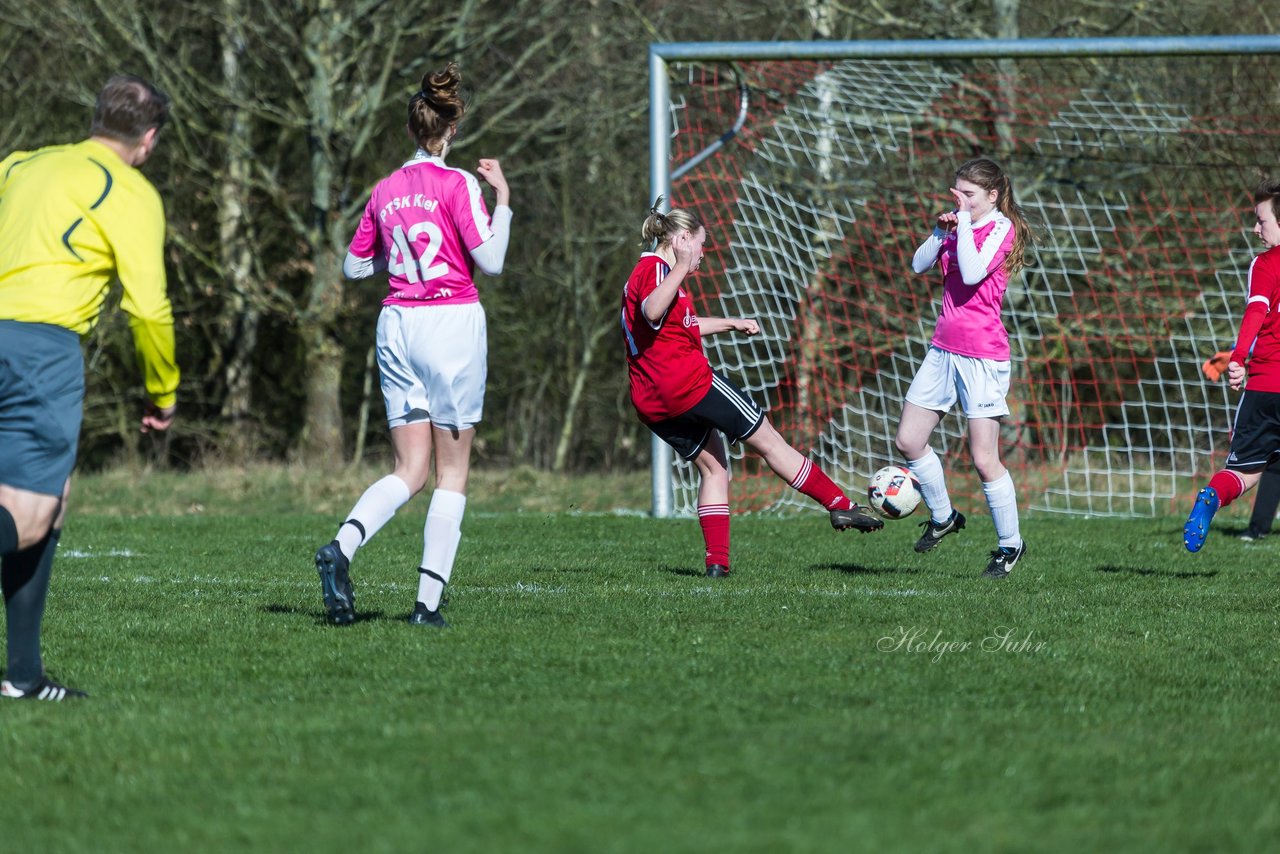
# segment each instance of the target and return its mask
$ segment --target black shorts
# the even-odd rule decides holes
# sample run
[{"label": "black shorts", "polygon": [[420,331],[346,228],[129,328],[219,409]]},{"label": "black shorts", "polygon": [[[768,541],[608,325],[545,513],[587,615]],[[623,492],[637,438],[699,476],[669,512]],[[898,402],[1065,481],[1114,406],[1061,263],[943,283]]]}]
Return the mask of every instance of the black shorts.
[{"label": "black shorts", "polygon": [[764,421],[764,411],[733,383],[716,372],[709,390],[702,400],[682,415],[649,425],[652,431],[671,446],[684,460],[692,460],[701,452],[710,439],[712,430],[720,430],[731,444],[752,436]]},{"label": "black shorts", "polygon": [[1280,393],[1255,391],[1245,389],[1235,415],[1230,450],[1226,462],[1227,469],[1243,471],[1255,471],[1263,468],[1280,454]]}]

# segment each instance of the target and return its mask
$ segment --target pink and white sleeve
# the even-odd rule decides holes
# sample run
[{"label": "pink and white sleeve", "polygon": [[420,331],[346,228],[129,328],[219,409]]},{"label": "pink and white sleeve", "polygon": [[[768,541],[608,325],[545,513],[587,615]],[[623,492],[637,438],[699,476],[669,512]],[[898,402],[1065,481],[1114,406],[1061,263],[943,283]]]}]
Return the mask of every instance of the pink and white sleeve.
[{"label": "pink and white sleeve", "polygon": [[1008,254],[1008,247],[1011,243],[1012,222],[1004,218],[999,218],[984,240],[981,251],[976,246],[971,213],[967,211],[959,211],[957,215],[957,259],[962,278],[966,285],[975,286],[981,283],[1004,259]]},{"label": "pink and white sleeve", "polygon": [[374,221],[373,208],[373,199],[371,198],[363,213],[349,247],[343,266],[344,276],[350,279],[366,278],[386,269],[387,260],[381,251],[378,229]]}]

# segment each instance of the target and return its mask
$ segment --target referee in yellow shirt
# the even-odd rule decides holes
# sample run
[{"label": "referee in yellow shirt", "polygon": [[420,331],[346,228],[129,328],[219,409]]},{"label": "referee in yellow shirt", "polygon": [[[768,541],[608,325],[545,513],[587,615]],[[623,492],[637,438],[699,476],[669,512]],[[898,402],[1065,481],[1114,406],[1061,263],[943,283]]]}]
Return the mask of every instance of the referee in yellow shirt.
[{"label": "referee in yellow shirt", "polygon": [[110,79],[98,95],[88,140],[11,154],[0,160],[0,578],[6,609],[7,667],[0,685],[0,697],[58,701],[86,694],[54,682],[44,670],[40,646],[41,623],[78,443],[84,397],[84,368],[79,339],[96,324],[111,281],[119,280],[149,401],[141,420],[142,432],[168,429],[174,418],[179,372],[176,366],[172,315],[163,267],[164,211],[155,187],[136,169],[148,159],[169,113],[169,97],[143,79],[121,74]]}]

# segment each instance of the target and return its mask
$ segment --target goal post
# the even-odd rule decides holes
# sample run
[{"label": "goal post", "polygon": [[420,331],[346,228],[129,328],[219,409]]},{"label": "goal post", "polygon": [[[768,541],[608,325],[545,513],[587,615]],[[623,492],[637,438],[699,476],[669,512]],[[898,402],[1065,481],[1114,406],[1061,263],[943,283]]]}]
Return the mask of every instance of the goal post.
[{"label": "goal post", "polygon": [[[702,314],[756,316],[762,335],[706,338],[709,359],[765,406],[776,428],[855,496],[872,472],[897,458],[892,439],[907,386],[928,345],[941,300],[939,275],[914,277],[909,268],[911,253],[932,225],[957,164],[980,153],[995,157],[1009,174],[1035,234],[1026,269],[1009,283],[1004,314],[1013,352],[1012,415],[1002,424],[1002,457],[1014,474],[1023,508],[1054,513],[1148,516],[1171,512],[1222,459],[1235,396],[1200,374],[1201,362],[1234,343],[1251,255],[1248,189],[1265,174],[1280,177],[1280,93],[1270,81],[1280,36],[914,41],[659,43],[650,45],[650,199],[695,208],[709,226],[709,249],[692,294]],[[738,447],[731,449],[735,510],[776,511],[809,506]],[[689,514],[696,506],[696,472],[653,437],[653,515]],[[968,459],[963,419],[951,415],[934,435],[955,496],[982,499]]]}]

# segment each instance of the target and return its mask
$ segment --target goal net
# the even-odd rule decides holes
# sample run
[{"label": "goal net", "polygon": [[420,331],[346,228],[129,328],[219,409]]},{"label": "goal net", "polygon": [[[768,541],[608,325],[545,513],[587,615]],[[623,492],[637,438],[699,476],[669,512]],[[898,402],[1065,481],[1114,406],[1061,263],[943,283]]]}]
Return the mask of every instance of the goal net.
[{"label": "goal net", "polygon": [[[774,426],[857,498],[873,471],[898,459],[893,440],[905,392],[927,349],[941,303],[941,273],[914,276],[909,261],[941,210],[949,209],[954,169],[980,153],[1002,163],[1034,232],[1026,270],[1010,280],[1003,313],[1013,352],[1012,413],[1002,427],[1002,458],[1013,472],[1024,509],[1062,513],[1144,516],[1178,511],[1225,456],[1236,393],[1201,374],[1202,362],[1232,345],[1244,305],[1249,263],[1261,246],[1252,235],[1252,189],[1265,174],[1280,178],[1280,89],[1274,85],[1274,55],[1082,56],[1008,59],[857,59],[818,61],[673,62],[668,66],[671,205],[693,207],[707,223],[710,248],[691,289],[701,314],[758,318],[763,332],[755,337],[728,334],[704,340],[710,360],[765,407]],[[763,511],[810,506],[739,446],[731,449],[734,509]],[[954,497],[980,504],[983,494],[967,453],[964,418],[953,410],[933,437]],[[674,512],[695,510],[697,472],[687,464],[674,465]],[[716,141],[737,125],[736,136],[715,151]]]}]

